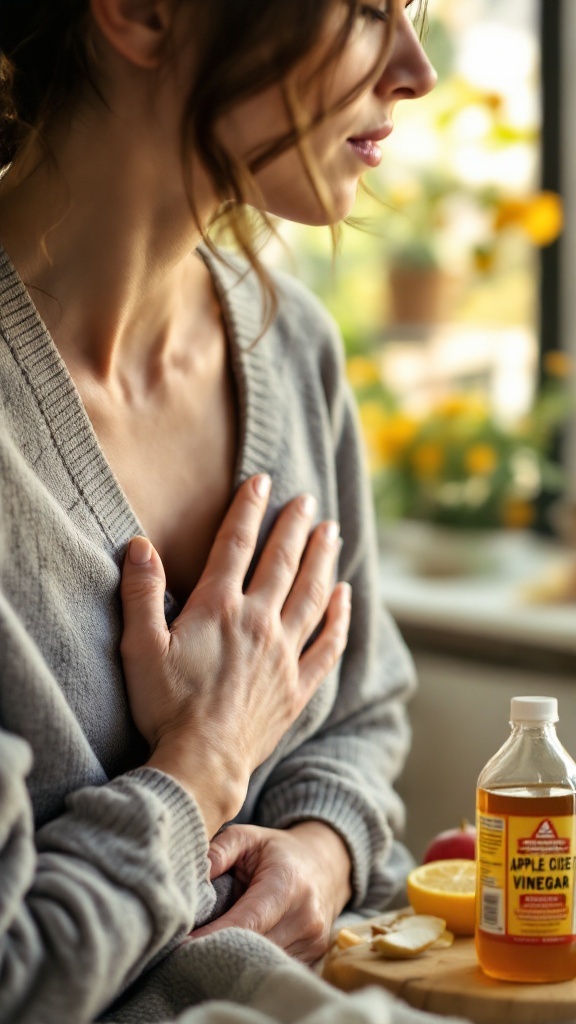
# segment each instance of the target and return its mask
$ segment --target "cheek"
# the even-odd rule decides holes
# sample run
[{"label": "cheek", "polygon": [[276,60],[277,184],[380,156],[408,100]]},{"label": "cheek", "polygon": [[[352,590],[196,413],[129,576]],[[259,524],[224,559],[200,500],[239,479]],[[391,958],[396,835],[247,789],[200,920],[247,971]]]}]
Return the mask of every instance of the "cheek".
[{"label": "cheek", "polygon": [[232,109],[218,126],[218,132],[229,152],[243,160],[247,160],[290,130],[290,125],[279,86],[276,86],[259,95],[243,101]]},{"label": "cheek", "polygon": [[349,214],[355,200],[360,170],[345,147],[346,143],[341,141],[338,147],[314,147],[312,158],[317,174],[330,199],[332,217],[328,213],[316,193],[297,153],[293,152],[284,155],[259,174],[257,179],[263,200],[262,207],[270,214],[301,223],[318,226],[341,220]]},{"label": "cheek", "polygon": [[[328,110],[335,109],[351,95],[353,95],[352,106],[371,92],[379,75],[386,35],[377,29],[373,31],[365,28],[348,41],[346,48],[331,68],[327,70],[319,82],[315,103],[318,109]],[[347,109],[345,105],[343,112]]]},{"label": "cheek", "polygon": [[286,219],[300,221],[304,223],[315,223],[320,214],[316,197],[299,155],[296,151],[292,150],[279,157],[259,173],[256,180],[261,191],[263,201],[262,205],[266,212]]}]

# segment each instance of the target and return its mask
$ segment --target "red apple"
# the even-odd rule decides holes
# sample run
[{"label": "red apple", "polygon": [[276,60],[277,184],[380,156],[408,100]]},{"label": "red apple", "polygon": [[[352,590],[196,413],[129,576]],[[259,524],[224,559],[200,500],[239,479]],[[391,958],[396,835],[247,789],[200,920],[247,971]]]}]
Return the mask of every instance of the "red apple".
[{"label": "red apple", "polygon": [[424,854],[422,864],[432,861],[452,859],[475,859],[476,837],[476,829],[464,818],[459,828],[447,830],[439,834],[431,841]]}]

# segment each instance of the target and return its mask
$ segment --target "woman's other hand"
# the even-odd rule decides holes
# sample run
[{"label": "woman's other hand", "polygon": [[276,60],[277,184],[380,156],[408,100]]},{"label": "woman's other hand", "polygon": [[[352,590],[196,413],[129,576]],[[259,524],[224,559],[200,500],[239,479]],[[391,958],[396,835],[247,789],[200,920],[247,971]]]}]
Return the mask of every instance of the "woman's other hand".
[{"label": "woman's other hand", "polygon": [[[152,749],[148,764],[172,775],[193,795],[203,812],[209,836],[238,813],[245,797],[250,775],[273,751],[345,649],[350,615],[350,592],[347,584],[332,585],[339,547],[337,523],[322,523],[310,534],[315,507],[313,499],[303,495],[288,504],[277,519],[246,592],[242,588],[254,552],[269,493],[270,481],[266,475],[248,479],[239,489],[217,535],[202,576],[178,618],[167,628],[164,613],[165,576],[160,557],[146,538],[132,539],[124,565],[121,588],[125,624],[121,650],[130,705],[135,723]],[[321,622],[320,632],[303,654],[304,645]]]},{"label": "woman's other hand", "polygon": [[246,890],[232,908],[218,919],[192,933],[194,937],[200,937],[227,927],[242,927],[265,935],[291,955],[307,963],[314,963],[327,951],[332,924],[350,898],[350,858],[344,842],[330,827],[319,821],[305,821],[285,831],[254,826],[231,826],[215,837],[210,845],[211,879],[215,878],[227,871],[233,870],[235,878]]}]

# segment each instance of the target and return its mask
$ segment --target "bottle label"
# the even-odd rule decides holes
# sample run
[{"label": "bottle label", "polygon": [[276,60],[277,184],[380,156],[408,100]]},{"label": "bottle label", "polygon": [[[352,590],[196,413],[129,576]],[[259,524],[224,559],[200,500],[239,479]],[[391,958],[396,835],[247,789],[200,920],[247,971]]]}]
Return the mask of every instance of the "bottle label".
[{"label": "bottle label", "polygon": [[492,937],[519,944],[547,945],[574,941],[576,937],[574,886],[576,840],[574,815],[534,816],[499,815],[478,813],[478,927]]}]

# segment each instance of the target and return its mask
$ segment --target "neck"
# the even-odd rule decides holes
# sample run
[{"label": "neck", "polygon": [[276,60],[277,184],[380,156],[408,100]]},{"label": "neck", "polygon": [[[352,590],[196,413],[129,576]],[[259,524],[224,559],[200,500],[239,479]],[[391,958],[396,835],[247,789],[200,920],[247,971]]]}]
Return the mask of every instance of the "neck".
[{"label": "neck", "polygon": [[[186,282],[186,305],[191,316],[196,302],[205,308],[208,276],[202,263],[192,256],[202,236],[190,211],[181,171],[151,155],[149,140],[126,133],[126,125],[109,117],[106,132],[96,131],[88,118],[68,131],[62,141],[53,140],[54,159],[32,152],[0,180],[0,239],[17,268],[65,360],[100,377],[157,362],[173,343],[175,322],[181,314],[182,284]],[[206,220],[212,213],[209,189],[201,179],[194,195],[199,214]]]}]

